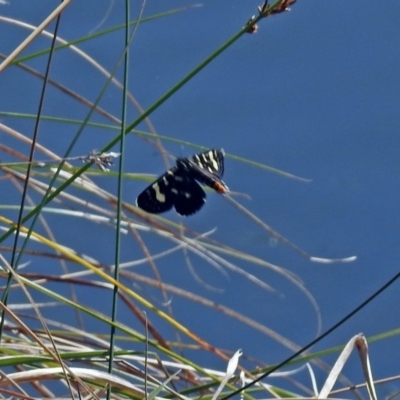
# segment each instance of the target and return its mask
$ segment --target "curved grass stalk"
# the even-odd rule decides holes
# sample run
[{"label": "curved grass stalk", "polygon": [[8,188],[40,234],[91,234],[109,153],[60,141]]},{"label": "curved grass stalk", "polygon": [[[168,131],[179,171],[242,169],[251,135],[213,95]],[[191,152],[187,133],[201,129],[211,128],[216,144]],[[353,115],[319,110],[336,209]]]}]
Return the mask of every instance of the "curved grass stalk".
[{"label": "curved grass stalk", "polygon": [[[244,27],[230,39],[216,50],[193,70],[182,79],[171,89],[160,98],[125,129],[124,134],[127,134],[132,130],[175,93],[219,55],[229,47],[245,33],[247,32],[247,27]],[[41,207],[45,206],[49,202],[77,178],[87,170],[90,167],[86,164],[59,188],[54,191],[42,201]],[[119,142],[120,136],[118,135],[105,146],[102,150],[103,153],[108,151]],[[24,223],[37,213],[36,212],[40,211],[40,206],[23,218],[22,223]],[[282,0],[278,0],[270,7],[274,8],[283,1]],[[0,242],[6,238],[7,234],[0,237]],[[262,18],[259,15],[259,18],[255,20],[255,22]],[[10,230],[9,235],[12,233]]]},{"label": "curved grass stalk", "polygon": [[225,198],[233,205],[237,208],[254,222],[267,232],[286,245],[294,250],[305,258],[311,261],[325,264],[340,263],[346,263],[355,261],[357,258],[357,256],[353,256],[342,258],[326,258],[316,257],[311,255],[294,244],[287,239],[269,226],[257,216],[249,211],[249,210],[236,201],[230,196],[226,194]]},{"label": "curved grass stalk", "polygon": [[[219,263],[223,262],[226,267],[235,271],[255,283],[268,290],[273,290],[272,288],[261,281],[256,277],[246,272],[239,268],[234,267],[231,263],[227,262],[216,256],[216,253],[224,253],[243,260],[265,266],[284,276],[288,279],[304,293],[312,305],[316,313],[318,322],[318,326],[320,326],[320,320],[319,309],[312,295],[306,290],[304,286],[293,273],[292,273],[265,261],[237,251],[219,243],[215,247],[211,244],[202,243],[199,248],[200,243],[197,238],[190,246],[190,240],[181,235],[180,230],[180,225],[175,225],[179,232],[170,231],[166,229],[165,225],[161,225],[155,224],[153,218],[150,218],[152,228],[138,225],[136,229],[143,229],[158,234],[186,247],[189,245],[191,251],[195,252],[198,256],[203,258],[209,263],[217,268]],[[75,185],[81,185],[97,195],[108,201],[116,202],[116,198],[104,191],[96,185],[80,180],[74,182]],[[75,203],[78,199],[76,197],[69,195],[64,191],[59,195],[63,198],[73,200]],[[79,201],[88,208],[88,206],[95,210],[100,211],[98,207],[92,203],[88,203],[84,201]],[[66,179],[70,179],[70,174],[63,171],[61,175]],[[213,251],[214,255],[206,254],[206,247]],[[115,215],[107,210],[105,215]],[[47,186],[43,184],[43,190]],[[165,222],[171,222],[166,219]],[[32,180],[32,184],[36,181]],[[102,210],[103,215],[105,210]],[[164,221],[164,219],[160,218],[159,219]]]},{"label": "curved grass stalk", "polygon": [[[72,48],[74,52],[77,49],[75,45],[107,35],[123,29],[127,26],[123,24],[85,36],[81,38],[69,41],[59,40],[62,44],[54,48],[54,52],[67,48]],[[192,8],[196,8],[202,6],[199,4],[193,4],[156,14],[146,17],[142,17],[138,20],[134,20],[129,23],[129,27],[135,26],[140,23],[145,23],[188,10]],[[17,64],[48,54],[49,50],[45,49],[13,60],[11,64]],[[0,21],[23,27],[30,30],[37,28],[32,25],[11,18],[0,16]],[[41,33],[49,37],[53,34],[49,32],[43,31]]]},{"label": "curved grass stalk", "polygon": [[65,0],[36,28],[34,30],[15,50],[0,64],[0,73],[11,64],[18,55],[34,40],[40,35],[45,28],[47,26],[56,18],[61,14],[64,9],[69,6],[72,0]]},{"label": "curved grass stalk", "polygon": [[[45,245],[69,257],[69,259],[89,269],[110,284],[115,286],[123,292],[137,301],[145,307],[149,309],[172,325],[176,329],[185,334],[206,349],[212,349],[218,355],[224,359],[227,357],[208,343],[196,335],[187,328],[180,324],[155,306],[132,290],[130,289],[90,263],[80,258],[75,254],[70,252],[63,247],[53,242],[34,232],[31,232],[31,235]],[[73,302],[60,296],[56,298],[64,303],[72,305]],[[0,221],[9,225],[13,225],[13,222],[5,218],[0,216]],[[25,280],[23,284],[32,285],[40,291],[45,289]],[[21,232],[26,234],[30,231],[21,225]],[[78,307],[80,310],[85,311],[80,305],[74,303],[75,307]],[[52,293],[46,289],[44,291],[48,294]],[[114,323],[116,328],[118,324]],[[95,316],[92,312],[91,315]]]},{"label": "curved grass stalk", "polygon": [[[301,177],[285,171],[245,157],[234,155],[228,152],[227,151],[225,158],[230,159],[247,164],[256,168],[265,170],[282,176],[288,178],[301,181],[308,183],[312,181],[311,179]],[[133,130],[132,133],[139,137],[142,137],[162,140],[167,142],[185,146],[199,151],[203,151],[207,150],[207,147],[183,140],[164,135],[145,132],[137,130]],[[81,126],[83,121],[57,117],[43,116],[42,120],[59,123],[60,122],[75,124]],[[85,125],[108,130],[117,131],[121,128],[114,126],[101,123],[89,122]],[[16,113],[8,112],[0,112],[0,116],[3,116],[19,118],[34,118],[35,116],[31,114]],[[92,172],[88,170],[87,174],[99,174],[99,171]],[[46,160],[41,160],[37,162],[46,162]],[[135,178],[139,177],[136,173]],[[124,176],[129,177],[127,173]],[[150,181],[154,176],[148,179]],[[6,127],[8,131],[10,128]]]},{"label": "curved grass stalk", "polygon": [[[145,342],[146,338],[140,334],[123,324],[111,321],[109,318],[98,312],[87,308],[66,298],[31,281],[16,273],[18,280],[25,286],[30,287],[44,294],[49,297],[56,299],[60,303],[68,305],[75,308],[88,315],[111,326],[111,325],[128,335],[133,337],[141,342]],[[212,379],[217,383],[221,380],[189,360],[166,348],[153,341],[147,341],[151,346],[168,356],[192,367],[200,373]],[[126,293],[161,317],[166,317],[167,321],[172,319],[168,315],[157,309],[146,300],[141,298],[132,291],[120,283],[98,270],[98,275],[102,276],[105,280],[117,286],[122,291]],[[171,321],[174,327],[191,338],[203,348],[210,350],[216,355],[226,360],[228,359],[225,354],[209,344],[175,321]],[[103,283],[103,287],[113,288],[111,286]]]}]

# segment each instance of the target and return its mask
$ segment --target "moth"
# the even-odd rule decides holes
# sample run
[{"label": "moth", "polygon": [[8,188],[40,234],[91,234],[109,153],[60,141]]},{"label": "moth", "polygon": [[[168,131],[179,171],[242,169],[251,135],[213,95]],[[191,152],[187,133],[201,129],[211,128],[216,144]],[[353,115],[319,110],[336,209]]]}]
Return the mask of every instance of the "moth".
[{"label": "moth", "polygon": [[222,178],[224,171],[224,149],[212,149],[186,158],[177,158],[176,165],[168,170],[154,182],[145,189],[137,198],[136,205],[143,210],[149,213],[157,214],[165,212],[174,207],[177,213],[184,216],[192,215],[201,209],[206,201],[206,194],[200,184],[208,186],[221,194],[226,194],[229,190]]}]

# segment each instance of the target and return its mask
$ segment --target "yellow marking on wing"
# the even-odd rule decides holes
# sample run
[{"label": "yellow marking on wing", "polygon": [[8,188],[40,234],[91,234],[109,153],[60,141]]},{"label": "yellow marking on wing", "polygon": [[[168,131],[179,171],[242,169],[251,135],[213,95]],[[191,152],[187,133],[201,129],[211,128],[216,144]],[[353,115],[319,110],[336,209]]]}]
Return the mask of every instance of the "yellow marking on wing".
[{"label": "yellow marking on wing", "polygon": [[152,187],[155,191],[156,195],[156,199],[160,202],[165,202],[165,195],[162,193],[161,193],[159,185],[156,182]]}]

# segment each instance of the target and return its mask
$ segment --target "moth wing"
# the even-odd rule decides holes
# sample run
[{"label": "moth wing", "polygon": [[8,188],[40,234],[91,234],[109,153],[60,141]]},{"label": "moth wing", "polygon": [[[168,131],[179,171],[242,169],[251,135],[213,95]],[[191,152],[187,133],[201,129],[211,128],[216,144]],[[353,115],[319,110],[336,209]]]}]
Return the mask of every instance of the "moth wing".
[{"label": "moth wing", "polygon": [[194,163],[199,167],[212,174],[219,178],[222,178],[224,171],[224,155],[225,153],[223,149],[212,149],[205,152],[197,154],[190,158],[189,160]]},{"label": "moth wing", "polygon": [[143,191],[139,195],[136,200],[136,205],[143,210],[149,213],[157,214],[165,212],[171,209],[174,204],[176,195],[173,189],[175,186],[175,177],[174,173],[176,168],[171,168]]},{"label": "moth wing", "polygon": [[174,206],[178,214],[185,216],[191,215],[195,213],[200,210],[206,201],[206,194],[199,184],[196,181],[196,180],[186,177],[175,186],[177,193],[174,199]]}]

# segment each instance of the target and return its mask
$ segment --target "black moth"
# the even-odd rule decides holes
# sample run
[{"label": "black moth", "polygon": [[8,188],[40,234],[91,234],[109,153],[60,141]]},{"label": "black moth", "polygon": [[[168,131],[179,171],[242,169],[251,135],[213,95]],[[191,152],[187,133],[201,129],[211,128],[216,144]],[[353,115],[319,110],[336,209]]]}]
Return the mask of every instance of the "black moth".
[{"label": "black moth", "polygon": [[210,187],[219,193],[224,194],[229,190],[221,178],[224,172],[224,153],[223,149],[214,149],[200,153],[188,158],[178,158],[175,166],[171,168],[143,191],[137,198],[136,203],[138,207],[147,212],[156,214],[169,211],[173,206],[178,214],[185,216],[191,215],[197,212],[204,204],[206,200],[206,194],[199,183]]}]

